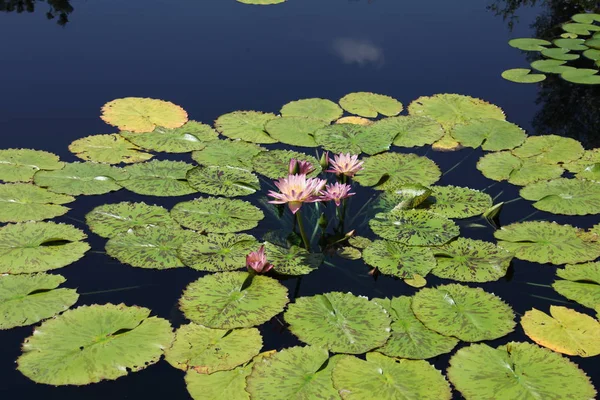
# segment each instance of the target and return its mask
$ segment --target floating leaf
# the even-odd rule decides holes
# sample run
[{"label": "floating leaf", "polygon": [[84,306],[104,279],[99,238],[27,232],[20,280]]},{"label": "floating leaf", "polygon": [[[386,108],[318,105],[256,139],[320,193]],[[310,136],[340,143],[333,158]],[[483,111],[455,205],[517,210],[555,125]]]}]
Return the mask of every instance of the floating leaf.
[{"label": "floating leaf", "polygon": [[455,126],[451,133],[452,137],[458,141],[461,145],[476,148],[481,146],[483,150],[490,151],[495,151],[512,149],[522,144],[526,138],[525,132],[518,126],[509,122],[493,119],[486,119],[482,120],[473,120],[465,124]]},{"label": "floating leaf", "polygon": [[365,237],[357,236],[353,236],[348,239],[348,243],[352,246],[359,249],[364,249],[368,247],[368,246],[372,244],[371,240]]},{"label": "floating leaf", "polygon": [[562,29],[566,32],[573,33],[579,35],[586,36],[591,34],[592,32],[600,30],[600,26],[595,25],[591,24],[581,23],[567,23],[562,25]]},{"label": "floating leaf", "polygon": [[322,171],[319,161],[314,157],[304,153],[287,150],[273,150],[269,151],[265,151],[258,154],[252,159],[252,167],[254,171],[263,175],[271,179],[277,179],[289,176],[289,166],[291,159],[294,159],[302,161],[308,161],[316,169],[311,173],[307,175],[310,177],[315,177]]},{"label": "floating leaf", "polygon": [[520,190],[520,196],[527,200],[536,201],[533,205],[537,209],[557,214],[574,215],[580,215],[597,214],[600,210],[600,182],[588,180],[559,178],[554,180],[538,182],[527,186]]},{"label": "floating leaf", "polygon": [[177,128],[183,125],[188,119],[187,113],[179,106],[167,101],[145,98],[128,97],[114,100],[105,104],[102,108],[102,113],[101,117],[103,121],[110,125],[115,126],[124,131],[141,132],[151,132],[158,126],[169,128]]},{"label": "floating leaf", "polygon": [[185,290],[179,303],[182,311],[187,318],[196,323],[212,328],[224,329],[243,328],[259,325],[269,320],[283,310],[288,301],[287,294],[287,289],[276,280],[265,276],[251,275],[246,272],[225,272],[205,276],[191,283]]},{"label": "floating leaf", "polygon": [[417,318],[427,327],[445,336],[454,336],[461,340],[471,342],[496,339],[506,335],[514,330],[515,323],[513,310],[496,295],[486,292],[480,288],[471,288],[467,286],[458,284],[450,284],[431,288],[423,288],[413,296],[412,309]]},{"label": "floating leaf", "polygon": [[257,176],[247,170],[242,168],[225,166],[224,167],[216,166],[209,166],[205,167],[196,167],[190,170],[187,175],[187,180],[192,187],[200,192],[212,195],[220,195],[230,197],[242,196],[252,194],[260,189],[260,184]]},{"label": "floating leaf", "polygon": [[142,203],[123,202],[119,203],[102,205],[95,208],[86,215],[86,222],[91,231],[100,236],[108,238],[133,230],[157,226],[177,227],[176,223],[170,216],[168,210],[160,206]]},{"label": "floating leaf", "polygon": [[271,137],[280,142],[296,146],[309,147],[316,147],[318,146],[314,139],[313,135],[315,131],[328,125],[326,121],[314,118],[302,117],[283,117],[269,120],[264,128]]},{"label": "floating leaf", "polygon": [[522,160],[509,152],[490,153],[480,158],[477,164],[477,168],[482,172],[485,177],[498,181],[508,180],[509,183],[516,185],[527,185],[541,180],[554,179],[560,177],[564,171],[562,167],[555,165],[539,162],[534,159]]},{"label": "floating leaf", "polygon": [[397,117],[385,118],[377,121],[370,126],[369,131],[374,135],[386,137],[392,137],[394,146],[407,147],[416,147],[428,145],[433,143],[440,139],[444,134],[444,130],[440,124],[431,118],[410,115]]},{"label": "floating leaf", "polygon": [[580,68],[566,71],[561,73],[561,77],[565,80],[569,82],[580,84],[588,84],[595,85],[600,84],[600,75],[596,75],[599,71],[595,69],[586,69]]},{"label": "floating leaf", "polygon": [[194,400],[204,400],[208,399],[215,400],[250,400],[250,396],[246,390],[246,377],[250,374],[253,363],[248,365],[237,367],[231,370],[225,371],[220,371],[210,374],[202,374],[197,372],[193,369],[189,369],[185,377],[188,392]]},{"label": "floating leaf", "polygon": [[553,42],[554,45],[560,48],[571,50],[579,51],[588,49],[588,47],[584,44],[585,40],[580,38],[574,39],[561,38],[559,39],[555,39]]},{"label": "floating leaf", "polygon": [[181,225],[199,232],[228,233],[238,232],[248,230],[257,226],[259,221],[264,218],[264,213],[257,207],[248,202],[240,200],[209,197],[207,198],[198,198],[191,201],[182,202],[175,205],[171,211],[171,216]]},{"label": "floating leaf", "polygon": [[411,184],[398,187],[393,190],[384,192],[378,197],[372,208],[372,210],[379,212],[386,212],[394,210],[402,210],[416,208],[426,200],[431,195],[432,191],[431,189],[419,184]]},{"label": "floating leaf", "polygon": [[141,148],[128,141],[118,134],[103,134],[89,136],[76,140],[69,145],[69,150],[82,160],[108,164],[133,163],[149,160],[154,155],[143,152]]},{"label": "floating leaf", "polygon": [[383,274],[396,276],[402,278],[411,278],[416,274],[423,276],[427,275],[435,266],[435,259],[431,250],[426,247],[408,246],[395,242],[384,240],[375,240],[363,250],[363,258],[365,263],[378,269]]},{"label": "floating leaf", "polygon": [[323,120],[327,122],[331,122],[341,117],[344,111],[335,103],[327,99],[313,98],[309,99],[302,99],[285,104],[280,111],[283,117],[308,117]]},{"label": "floating leaf", "polygon": [[450,380],[458,391],[467,399],[537,399],[552,400],[575,399],[595,399],[596,392],[585,373],[578,369],[577,365],[556,353],[529,343],[510,342],[495,349],[485,344],[475,344],[458,350],[450,360],[450,366],[447,373]]},{"label": "floating leaf", "polygon": [[545,49],[544,45],[545,46],[550,46],[553,44],[550,42],[545,40],[533,38],[516,38],[518,39],[513,39],[508,42],[510,46],[521,50],[528,51],[541,51]]},{"label": "floating leaf", "polygon": [[153,160],[153,161],[132,165],[125,168],[128,178],[119,182],[125,188],[137,194],[157,196],[180,196],[194,193],[197,191],[189,185],[186,179],[186,175],[194,166],[191,164],[179,161],[160,160]]},{"label": "floating leaf", "polygon": [[549,263],[557,265],[568,263],[575,263],[591,261],[600,257],[600,242],[583,234],[582,230],[569,225],[561,225],[545,221],[530,221],[528,222],[516,223],[502,227],[500,230],[495,231],[494,236],[499,240],[498,245],[514,254],[518,259],[541,263]]},{"label": "floating leaf", "polygon": [[215,121],[215,128],[223,135],[232,139],[240,139],[247,142],[258,143],[275,143],[278,141],[268,135],[265,129],[265,123],[277,117],[271,113],[265,113],[254,111],[236,111],[222,115]]},{"label": "floating leaf", "polygon": [[535,69],[542,72],[559,74],[566,71],[573,69],[573,67],[569,66],[565,66],[566,61],[549,59],[544,60],[538,60],[531,63],[531,66]]},{"label": "floating leaf", "polygon": [[64,214],[70,209],[61,205],[75,201],[74,197],[51,192],[45,189],[28,184],[22,183],[16,183],[12,184],[0,184],[0,222],[21,222],[33,220],[41,220],[50,219]]},{"label": "floating leaf", "polygon": [[393,137],[386,132],[380,131],[371,131],[372,126],[364,126],[352,124],[334,124],[320,129],[315,132],[314,137],[316,143],[325,149],[334,153],[346,153],[359,154],[363,152],[370,155],[380,153],[389,150]]},{"label": "floating leaf", "polygon": [[486,282],[495,281],[505,276],[508,268],[513,257],[511,253],[498,247],[492,243],[483,241],[464,238],[457,238],[457,239],[433,250],[437,264],[432,270],[432,274],[441,278],[450,279],[463,282]]},{"label": "floating leaf", "polygon": [[468,218],[473,216],[482,215],[488,208],[492,206],[492,200],[489,195],[480,191],[464,187],[450,186],[431,186],[432,194],[418,207],[448,218]]},{"label": "floating leaf", "polygon": [[599,22],[600,22],[600,14],[590,13],[579,13],[581,14],[576,14],[571,17],[572,20],[581,23],[589,24],[593,24],[594,21]]},{"label": "floating leaf", "polygon": [[413,278],[404,278],[403,281],[408,285],[412,287],[419,288],[426,287],[427,283],[426,279],[420,275],[416,274],[413,274]]},{"label": "floating leaf", "polygon": [[380,354],[372,352],[366,354],[366,361],[353,356],[344,356],[338,362],[333,372],[333,384],[344,400],[377,399],[408,399],[431,400],[448,400],[452,398],[450,386],[442,374],[426,361],[420,360],[411,360],[390,358]]},{"label": "floating leaf", "polygon": [[79,260],[91,248],[88,244],[82,241],[87,237],[82,231],[71,225],[59,224],[52,222],[29,222],[9,225],[0,228],[0,274],[5,273],[15,274],[39,272],[60,268]]},{"label": "floating leaf", "polygon": [[51,191],[75,196],[80,195],[94,195],[103,194],[121,189],[120,182],[127,177],[123,169],[107,165],[88,162],[75,162],[73,163],[67,163],[63,169],[51,171],[42,170],[37,172],[34,177],[34,183],[39,186],[46,187]]},{"label": "floating leaf", "polygon": [[461,144],[454,139],[450,134],[445,134],[441,139],[432,144],[432,150],[445,152],[450,151],[454,151],[458,150],[462,148]]},{"label": "floating leaf", "polygon": [[59,161],[59,157],[55,154],[43,151],[30,149],[4,149],[0,151],[0,181],[9,182],[28,182],[32,180],[35,173],[40,170],[54,170],[63,168],[65,164]]},{"label": "floating leaf", "polygon": [[[584,46],[590,47],[596,49],[600,49],[600,36],[599,38],[598,34],[595,34],[593,38],[585,41]],[[581,48],[581,50],[586,50],[583,48]]]},{"label": "floating leaf", "polygon": [[393,190],[401,186],[408,184],[420,184],[426,186],[431,185],[439,180],[441,173],[437,165],[431,159],[413,154],[384,153],[370,157],[364,159],[363,169],[354,177],[355,181],[364,186],[373,186],[379,190]]},{"label": "floating leaf", "polygon": [[335,121],[336,124],[353,124],[365,126],[369,126],[369,125],[373,124],[373,120],[357,116],[345,116],[347,117],[342,117]]},{"label": "floating leaf", "polygon": [[12,275],[0,276],[0,330],[23,326],[31,325],[44,319],[49,318],[67,309],[77,302],[79,296],[75,289],[56,288],[66,280],[62,275],[53,275],[40,273],[28,275]]},{"label": "floating leaf", "polygon": [[453,238],[459,235],[459,228],[453,221],[442,216],[425,211],[419,210],[397,210],[386,213],[379,213],[373,219],[368,222],[374,233],[385,239],[395,241],[412,246],[436,246],[444,244]]},{"label": "floating leaf", "polygon": [[416,318],[411,308],[412,298],[407,296],[401,296],[390,299],[373,299],[379,304],[387,310],[392,319],[391,330],[391,335],[385,345],[377,350],[385,355],[392,357],[415,359],[426,359],[450,352],[458,343],[458,339],[441,335],[436,332],[429,329]]},{"label": "floating leaf", "polygon": [[345,247],[341,247],[336,250],[335,254],[340,257],[344,259],[351,260],[358,260],[362,258],[362,254],[361,251],[353,247],[347,246]]},{"label": "floating leaf", "polygon": [[586,150],[580,159],[564,164],[564,167],[569,171],[575,173],[577,178],[584,179],[590,179],[600,181],[600,149],[594,149],[590,150]]},{"label": "floating leaf", "polygon": [[186,240],[179,248],[179,257],[184,264],[198,270],[205,271],[230,271],[246,267],[246,257],[251,251],[255,251],[259,245],[253,236],[246,234],[220,234],[210,233],[206,235],[197,235]]},{"label": "floating leaf", "polygon": [[198,163],[205,166],[227,166],[244,168],[250,170],[252,169],[252,158],[256,155],[265,150],[265,149],[255,144],[246,142],[239,140],[220,140],[209,142],[203,150],[192,152],[192,158]]},{"label": "floating leaf", "polygon": [[285,321],[290,325],[288,329],[304,343],[325,348],[335,353],[341,353],[360,354],[381,346],[385,343],[390,335],[390,320],[385,309],[376,303],[364,297],[358,297],[350,293],[332,292],[308,297],[298,297],[294,303],[290,304],[284,315]]},{"label": "floating leaf", "polygon": [[165,351],[165,358],[173,367],[184,370],[192,369],[199,373],[210,374],[219,371],[230,370],[249,361],[258,354],[262,346],[262,338],[257,328],[228,330],[222,329],[213,329],[192,323],[180,327],[176,332],[174,341],[171,347]]},{"label": "floating leaf", "polygon": [[570,53],[569,49],[561,48],[550,48],[541,51],[542,55],[557,60],[568,61],[578,59],[581,55]]},{"label": "floating leaf", "polygon": [[301,247],[293,246],[286,248],[267,242],[265,244],[265,251],[267,259],[270,263],[274,265],[273,269],[279,274],[292,275],[302,275],[310,273],[319,267],[322,264],[324,256],[320,253],[311,253]]},{"label": "floating leaf", "polygon": [[600,305],[600,262],[590,262],[590,263],[574,265],[566,265],[564,269],[557,269],[556,273],[558,277],[563,278],[563,280],[558,280],[553,283],[552,287],[560,294],[571,300],[590,308],[598,308]]},{"label": "floating leaf", "polygon": [[125,131],[120,133],[124,138],[142,148],[159,152],[178,153],[184,153],[204,149],[208,142],[214,141],[218,139],[218,133],[208,125],[194,121],[189,121],[180,127],[172,129],[161,127],[157,127],[154,131],[142,134],[138,133]]},{"label": "floating leaf", "polygon": [[563,163],[579,159],[583,155],[584,150],[580,142],[571,138],[567,138],[555,135],[544,135],[542,136],[536,136],[528,137],[522,146],[513,150],[513,154],[520,158],[532,158],[536,161],[543,163],[550,164]]},{"label": "floating leaf", "polygon": [[585,57],[591,60],[596,61],[600,60],[600,50],[594,49],[588,49],[582,53],[584,57]]},{"label": "floating leaf", "polygon": [[83,385],[104,380],[113,380],[126,375],[129,371],[137,372],[159,361],[164,348],[169,346],[173,338],[171,327],[167,320],[156,317],[149,317],[150,310],[143,307],[107,304],[103,305],[82,306],[66,312],[55,318],[42,323],[23,344],[23,353],[17,361],[19,371],[35,382],[52,385]]},{"label": "floating leaf", "polygon": [[542,81],[546,79],[546,76],[543,74],[539,74],[531,73],[531,69],[521,68],[516,68],[503,71],[501,75],[506,80],[518,83],[537,83]]},{"label": "floating leaf", "polygon": [[374,118],[381,114],[385,116],[394,116],[400,113],[403,107],[401,103],[394,98],[384,95],[367,92],[354,92],[346,95],[339,100],[339,103],[347,112],[365,117]]}]

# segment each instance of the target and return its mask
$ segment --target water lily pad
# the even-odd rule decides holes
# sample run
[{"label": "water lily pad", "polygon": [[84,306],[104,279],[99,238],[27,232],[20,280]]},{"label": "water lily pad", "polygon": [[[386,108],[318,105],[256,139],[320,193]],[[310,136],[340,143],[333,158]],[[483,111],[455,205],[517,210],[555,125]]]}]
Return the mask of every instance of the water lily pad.
[{"label": "water lily pad", "polygon": [[23,326],[31,325],[44,319],[49,318],[67,309],[77,302],[79,296],[75,289],[56,288],[67,280],[62,276],[40,273],[28,275],[12,275],[0,276],[0,330]]},{"label": "water lily pad", "polygon": [[429,198],[432,193],[431,189],[422,185],[416,184],[408,184],[395,188],[394,190],[386,191],[380,194],[374,203],[371,209],[376,212],[386,212],[394,210],[402,210],[416,208]]},{"label": "water lily pad", "polygon": [[370,157],[364,159],[363,169],[354,177],[355,181],[364,186],[374,186],[375,189],[382,190],[392,190],[407,184],[420,184],[426,186],[434,184],[441,177],[441,172],[438,166],[431,159],[413,154],[389,153],[384,153]]},{"label": "water lily pad", "polygon": [[573,69],[573,67],[564,65],[566,61],[550,59],[543,60],[538,60],[531,63],[531,66],[535,69],[542,72],[549,73],[559,74],[566,71]]},{"label": "water lily pad", "polygon": [[593,22],[600,22],[600,14],[590,13],[579,13],[581,14],[576,14],[571,17],[572,20],[580,23],[593,24]]},{"label": "water lily pad", "polygon": [[371,131],[371,126],[364,126],[352,124],[334,124],[320,129],[315,132],[314,137],[316,143],[325,149],[334,153],[346,153],[359,154],[363,152],[370,155],[380,153],[389,150],[393,137],[387,132],[377,130]]},{"label": "water lily pad", "polygon": [[153,132],[143,133],[128,132],[126,131],[120,133],[124,138],[140,147],[145,149],[159,152],[178,153],[184,153],[204,149],[207,143],[218,139],[218,133],[212,129],[209,125],[194,121],[189,121],[178,128],[171,129],[162,127],[156,127]]},{"label": "water lily pad", "polygon": [[584,215],[600,213],[600,182],[588,180],[559,178],[554,180],[539,182],[526,186],[520,190],[520,196],[528,200],[535,201],[533,205],[537,209],[557,214],[574,215]]},{"label": "water lily pad", "polygon": [[35,173],[40,170],[54,170],[64,168],[64,163],[60,161],[58,156],[52,153],[38,150],[28,149],[2,149],[0,152],[0,181],[9,182],[28,182],[32,180]]},{"label": "water lily pad", "polygon": [[586,50],[589,48],[584,44],[585,40],[579,38],[573,39],[561,38],[553,40],[553,44],[557,47],[565,49],[579,51]]},{"label": "water lily pad", "polygon": [[183,267],[184,265],[177,255],[178,248],[184,243],[186,243],[198,235],[192,231],[188,231],[170,226],[151,226],[153,227],[140,228],[133,230],[111,237],[106,244],[106,254],[117,259],[121,262],[135,267],[153,269],[168,269],[172,268]]},{"label": "water lily pad", "polygon": [[533,38],[517,38],[509,41],[508,44],[512,47],[522,50],[527,51],[540,51],[545,49],[544,45],[545,46],[550,46],[553,44],[550,42],[545,40]]},{"label": "water lily pad", "polygon": [[300,117],[283,117],[269,120],[264,128],[271,137],[280,142],[296,146],[309,147],[316,147],[318,146],[314,139],[313,135],[315,131],[328,125],[328,122],[316,118]]},{"label": "water lily pad", "polygon": [[436,214],[449,218],[467,218],[483,214],[486,210],[492,206],[492,200],[489,195],[480,191],[464,187],[450,186],[431,186],[432,194],[423,202],[419,206],[419,208],[425,209]]},{"label": "water lily pad", "polygon": [[374,135],[385,137],[392,137],[394,146],[407,147],[416,147],[428,145],[433,143],[440,139],[444,134],[444,130],[440,124],[431,118],[410,115],[404,116],[385,118],[375,122],[369,127],[369,131]]},{"label": "water lily pad", "polygon": [[187,112],[182,108],[170,102],[156,99],[129,97],[114,100],[105,104],[102,108],[102,113],[101,117],[107,124],[118,127],[120,130],[136,132],[151,132],[158,126],[169,128],[176,128],[182,126],[188,119]]},{"label": "water lily pad", "polygon": [[224,329],[243,328],[259,325],[269,320],[283,310],[288,301],[287,289],[276,280],[265,276],[253,275],[246,272],[225,272],[205,276],[191,283],[185,290],[179,303],[182,311],[187,318],[196,323],[212,328]]},{"label": "water lily pad", "polygon": [[[462,145],[451,136],[451,135],[447,133],[440,139],[432,144],[432,150],[436,151],[447,152],[452,151],[456,151],[462,148]],[[447,128],[450,129],[452,128]]]},{"label": "water lily pad", "polygon": [[566,265],[564,269],[557,269],[556,273],[558,277],[563,278],[563,280],[558,280],[553,283],[552,287],[560,294],[571,300],[590,308],[598,308],[600,305],[600,262],[592,262],[588,263],[575,265]]},{"label": "water lily pad", "polygon": [[143,203],[121,202],[119,203],[102,205],[95,208],[86,215],[86,222],[91,231],[100,236],[108,238],[133,230],[157,226],[177,227],[177,223],[170,217],[168,210],[160,206],[154,205],[150,205]]},{"label": "water lily pad", "polygon": [[593,38],[585,41],[584,46],[590,47],[596,49],[600,49],[600,37],[596,36],[598,35],[596,33]]},{"label": "water lily pad", "polygon": [[562,29],[566,32],[573,33],[578,35],[585,36],[589,35],[593,32],[600,30],[600,26],[588,23],[567,23],[562,25]]},{"label": "water lily pad", "polygon": [[373,219],[369,221],[369,225],[374,233],[386,239],[413,246],[439,246],[459,235],[459,227],[451,220],[442,216],[421,210],[396,210],[385,213],[379,213]]},{"label": "water lily pad", "polygon": [[600,181],[600,149],[593,149],[589,150],[586,150],[580,159],[566,163],[563,166],[569,171],[575,173],[577,178],[584,179],[588,179]]},{"label": "water lily pad", "polygon": [[250,170],[252,167],[252,158],[265,149],[255,144],[246,142],[239,140],[220,140],[209,142],[203,150],[192,152],[192,158],[198,163],[205,166],[227,166],[244,168]]},{"label": "water lily pad", "polygon": [[591,60],[596,61],[600,60],[600,50],[594,49],[588,49],[582,53],[584,57],[585,57]]},{"label": "water lily pad", "polygon": [[496,151],[512,149],[522,144],[526,138],[525,132],[518,126],[509,122],[493,119],[486,119],[482,120],[473,120],[465,124],[455,126],[451,133],[452,137],[458,141],[463,146],[476,148],[481,146],[483,150],[490,151]]},{"label": "water lily pad", "polygon": [[145,161],[153,157],[153,155],[148,153],[143,152],[141,148],[130,142],[118,134],[103,134],[89,136],[76,140],[69,145],[69,150],[82,160],[109,164],[130,163]]},{"label": "water lily pad", "polygon": [[348,243],[352,246],[358,249],[364,249],[366,248],[373,243],[370,239],[365,237],[359,236],[353,236],[348,239]]},{"label": "water lily pad", "polygon": [[123,169],[104,164],[100,164],[88,162],[75,162],[73,163],[67,163],[63,169],[51,171],[42,170],[37,172],[34,177],[34,183],[39,186],[48,188],[51,191],[75,196],[80,195],[94,195],[103,194],[121,189],[119,182],[127,177]]},{"label": "water lily pad", "polygon": [[119,182],[122,186],[131,191],[138,194],[156,196],[180,196],[195,193],[196,189],[192,188],[186,179],[187,173],[195,167],[189,163],[178,161],[160,160],[153,160],[153,161],[132,165],[125,168],[128,178]]},{"label": "water lily pad", "polygon": [[411,278],[416,274],[423,276],[427,275],[435,266],[435,259],[431,250],[427,247],[407,246],[396,242],[384,240],[375,240],[363,250],[363,258],[365,263],[378,269],[383,274],[396,276],[402,278]]},{"label": "water lily pad", "polygon": [[245,169],[236,167],[222,166],[209,166],[205,167],[196,167],[190,170],[187,175],[187,180],[192,187],[200,192],[212,195],[220,195],[228,197],[233,197],[253,194],[260,189],[260,184],[257,176]]},{"label": "water lily pad", "polygon": [[150,310],[143,307],[107,304],[103,305],[82,306],[66,312],[56,318],[43,322],[23,344],[23,353],[17,361],[19,371],[34,382],[52,385],[83,385],[104,380],[114,380],[131,372],[137,372],[159,361],[164,349],[170,345],[173,338],[171,326],[167,320],[156,317],[149,317]]},{"label": "water lily pad", "polygon": [[333,384],[344,400],[378,399],[408,399],[431,400],[448,400],[452,398],[450,386],[442,374],[426,361],[418,360],[396,359],[372,352],[366,354],[366,361],[353,356],[344,356],[338,362],[333,372]]},{"label": "water lily pad", "polygon": [[280,111],[283,117],[308,117],[323,120],[327,122],[331,122],[336,120],[342,116],[343,110],[335,103],[327,99],[313,98],[308,99],[302,99],[285,104]]},{"label": "water lily pad", "polygon": [[70,209],[61,205],[74,201],[74,197],[51,192],[45,189],[24,183],[0,184],[0,222],[21,222],[33,220],[39,221],[40,220],[50,219],[65,214]]},{"label": "water lily pad", "polygon": [[550,49],[545,49],[541,51],[542,55],[556,60],[569,61],[574,60],[580,58],[580,55],[571,53],[569,49],[563,48],[548,48]]},{"label": "water lily pad", "polygon": [[315,177],[322,171],[319,161],[314,157],[304,153],[287,150],[272,150],[259,153],[253,158],[252,163],[253,170],[271,179],[277,179],[289,176],[289,166],[291,159],[295,159],[303,161],[309,161],[315,170],[307,176]]},{"label": "water lily pad", "polygon": [[416,318],[411,308],[412,298],[407,296],[401,296],[390,299],[373,299],[379,304],[387,310],[392,320],[391,329],[391,335],[385,345],[377,350],[387,356],[392,357],[415,359],[426,359],[450,352],[458,343],[458,339],[441,335],[436,332],[429,329]]},{"label": "water lily pad", "polygon": [[335,254],[340,257],[344,259],[351,260],[358,260],[362,258],[362,254],[360,250],[353,247],[348,246],[344,246],[344,247],[337,248]]},{"label": "water lily pad", "polygon": [[230,370],[249,361],[258,354],[262,346],[262,338],[257,328],[228,330],[222,329],[213,329],[192,323],[180,327],[176,332],[174,341],[171,347],[165,351],[165,358],[173,367],[184,370],[192,369],[199,373],[210,374],[219,371]]},{"label": "water lily pad", "polygon": [[301,247],[295,246],[288,248],[283,247],[267,242],[265,244],[265,251],[267,259],[270,263],[274,265],[273,269],[279,274],[292,275],[305,275],[317,269],[322,263],[324,258],[322,253],[311,253]]},{"label": "water lily pad", "polygon": [[549,263],[557,265],[569,263],[575,263],[591,261],[600,257],[600,242],[584,234],[582,230],[569,225],[561,225],[545,221],[527,221],[529,222],[516,223],[502,227],[500,230],[495,231],[494,236],[499,240],[498,245],[514,254],[517,258],[529,261],[543,263]]},{"label": "water lily pad", "polygon": [[537,83],[542,81],[546,79],[546,75],[542,74],[531,73],[531,69],[521,68],[516,68],[503,71],[501,75],[506,80],[518,83]]},{"label": "water lily pad", "polygon": [[561,73],[561,77],[565,80],[569,82],[580,84],[588,84],[595,85],[600,84],[600,75],[597,75],[598,71],[597,69],[584,69],[581,68],[565,71]]},{"label": "water lily pad", "polygon": [[477,161],[477,167],[483,174],[487,178],[498,181],[508,180],[509,183],[516,185],[527,185],[542,180],[554,179],[560,177],[564,172],[563,168],[557,165],[543,163],[534,159],[522,160],[509,152],[490,153],[485,155]]},{"label": "water lily pad", "polygon": [[284,315],[285,321],[290,325],[289,330],[302,341],[308,344],[325,348],[335,353],[360,354],[381,346],[386,342],[390,335],[390,319],[385,309],[376,303],[364,297],[358,297],[349,293],[332,292],[308,297],[298,297],[294,303],[290,304]]},{"label": "water lily pad", "polygon": [[454,336],[461,340],[471,342],[496,339],[506,335],[513,331],[515,326],[514,313],[510,306],[495,295],[487,292],[480,288],[471,288],[467,286],[458,284],[450,284],[432,288],[423,288],[413,296],[412,309],[417,318],[427,327],[445,336]]},{"label": "water lily pad", "polygon": [[339,104],[347,111],[350,113],[365,117],[374,118],[381,114],[385,116],[394,116],[400,113],[403,107],[401,103],[394,98],[384,95],[367,92],[354,92],[346,95],[339,100]]},{"label": "water lily pad", "polygon": [[372,125],[374,121],[370,119],[362,117],[356,116],[345,116],[347,117],[342,117],[336,120],[335,123],[338,124],[354,124],[358,125],[367,126]]},{"label": "water lily pad", "polygon": [[185,265],[198,270],[205,271],[230,271],[246,267],[246,257],[251,251],[255,251],[259,245],[253,236],[246,234],[220,234],[210,233],[206,235],[198,235],[188,238],[179,248],[178,255]]},{"label": "water lily pad", "polygon": [[492,243],[483,241],[464,238],[458,238],[438,248],[433,248],[437,265],[432,269],[432,274],[441,278],[450,279],[463,282],[486,282],[495,281],[505,276],[513,256],[510,252],[498,247]]},{"label": "water lily pad", "polygon": [[475,344],[458,350],[450,360],[450,366],[447,373],[450,380],[458,391],[467,399],[543,399],[552,400],[575,399],[595,399],[596,392],[589,379],[574,363],[556,353],[529,343],[510,342],[495,349],[485,344]]},{"label": "water lily pad", "polygon": [[39,272],[60,268],[79,260],[91,247],[83,241],[87,236],[80,230],[71,225],[59,224],[52,222],[29,222],[9,225],[0,228],[0,273],[17,274]]},{"label": "water lily pad", "polygon": [[521,319],[521,323],[526,335],[538,344],[560,353],[576,356],[589,357],[600,354],[600,342],[598,338],[600,334],[600,323],[592,317],[562,306],[550,306],[550,316],[534,308],[526,312]]},{"label": "water lily pad", "polygon": [[246,377],[250,374],[253,363],[239,367],[226,371],[220,371],[210,374],[197,373],[194,369],[189,369],[185,376],[185,380],[189,394],[195,400],[204,400],[208,399],[215,400],[250,400],[250,396],[246,390]]},{"label": "water lily pad", "polygon": [[578,159],[583,155],[584,151],[583,147],[580,142],[571,138],[567,138],[555,135],[545,135],[541,136],[536,136],[528,137],[521,147],[517,148],[512,151],[514,155],[520,158],[532,158],[536,161],[548,164],[564,163]]},{"label": "water lily pad", "polygon": [[258,143],[276,143],[277,140],[268,135],[265,129],[265,123],[277,117],[271,113],[265,113],[254,111],[236,111],[222,115],[215,121],[215,128],[223,135],[232,139],[240,139],[247,142]]},{"label": "water lily pad", "polygon": [[171,211],[171,216],[181,225],[199,232],[228,233],[238,232],[248,230],[257,226],[260,220],[264,219],[264,213],[257,207],[246,201],[231,199],[209,197],[207,198],[198,198],[191,201],[183,202],[176,204]]}]

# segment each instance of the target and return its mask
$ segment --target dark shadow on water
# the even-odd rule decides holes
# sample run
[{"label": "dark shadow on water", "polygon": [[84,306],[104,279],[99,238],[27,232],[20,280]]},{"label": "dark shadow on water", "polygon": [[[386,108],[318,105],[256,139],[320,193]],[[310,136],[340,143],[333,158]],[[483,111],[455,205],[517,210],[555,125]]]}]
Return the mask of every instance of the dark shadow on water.
[{"label": "dark shadow on water", "polygon": [[15,13],[32,13],[37,11],[46,13],[46,17],[50,20],[56,19],[56,23],[61,26],[65,26],[69,21],[68,16],[72,13],[74,9],[71,5],[70,0],[0,0],[0,12]]}]

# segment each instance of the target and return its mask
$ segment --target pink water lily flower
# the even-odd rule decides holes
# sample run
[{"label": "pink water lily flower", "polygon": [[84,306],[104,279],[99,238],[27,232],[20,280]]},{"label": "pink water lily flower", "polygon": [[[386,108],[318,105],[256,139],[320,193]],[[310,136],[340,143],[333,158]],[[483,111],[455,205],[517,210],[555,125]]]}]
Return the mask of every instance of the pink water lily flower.
[{"label": "pink water lily flower", "polygon": [[289,174],[291,175],[298,174],[303,175],[301,174],[307,175],[314,171],[315,169],[311,163],[307,161],[299,160],[292,158],[289,165]]},{"label": "pink water lily flower", "polygon": [[345,154],[341,153],[338,155],[334,155],[333,160],[330,160],[331,169],[330,169],[325,172],[331,172],[337,175],[345,175],[349,177],[353,177],[356,173],[362,169],[363,161],[358,161],[358,155],[352,155],[349,153]]},{"label": "pink water lily flower", "polygon": [[294,215],[299,210],[303,203],[308,203],[320,201],[320,192],[326,184],[326,180],[315,178],[308,178],[302,174],[290,175],[286,178],[282,178],[274,182],[275,186],[279,189],[280,193],[271,190],[267,194],[275,199],[268,202],[270,203],[277,204],[287,204]]},{"label": "pink water lily flower", "polygon": [[251,269],[259,274],[267,272],[273,268],[273,265],[268,262],[266,256],[264,249],[264,245],[262,245],[258,251],[254,251],[249,253],[246,257],[246,264],[249,270]]},{"label": "pink water lily flower", "polygon": [[321,192],[321,201],[335,201],[336,206],[340,207],[341,200],[349,197],[356,194],[350,192],[351,186],[347,184],[336,183],[326,185],[326,189]]}]

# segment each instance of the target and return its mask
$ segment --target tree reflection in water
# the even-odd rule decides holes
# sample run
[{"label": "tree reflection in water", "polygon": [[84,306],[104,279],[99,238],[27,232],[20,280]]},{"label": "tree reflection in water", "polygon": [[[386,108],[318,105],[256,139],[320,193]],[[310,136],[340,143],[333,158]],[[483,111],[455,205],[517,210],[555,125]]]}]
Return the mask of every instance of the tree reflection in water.
[{"label": "tree reflection in water", "polygon": [[41,8],[46,7],[46,15],[48,19],[56,19],[57,25],[64,26],[69,22],[68,15],[73,12],[73,8],[70,3],[70,0],[0,0],[0,11],[5,12],[12,12],[21,13],[25,12],[30,13],[36,11],[36,8]]}]

